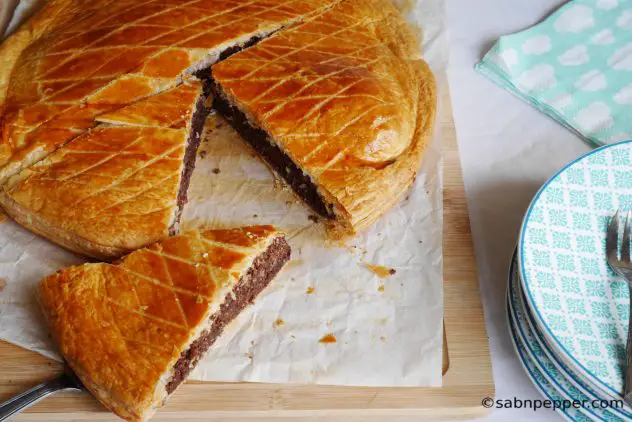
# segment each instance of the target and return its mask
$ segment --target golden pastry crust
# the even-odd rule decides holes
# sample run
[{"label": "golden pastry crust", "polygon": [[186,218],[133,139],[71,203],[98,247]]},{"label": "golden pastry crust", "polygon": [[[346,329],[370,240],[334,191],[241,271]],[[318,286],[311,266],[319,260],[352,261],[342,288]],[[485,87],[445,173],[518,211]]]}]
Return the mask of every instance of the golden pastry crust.
[{"label": "golden pastry crust", "polygon": [[99,127],[67,144],[45,159],[9,179],[0,192],[0,204],[10,216],[27,228],[73,251],[96,258],[109,260],[167,237],[177,209],[177,200],[187,139],[187,131],[182,129],[119,127]]},{"label": "golden pastry crust", "polygon": [[212,71],[214,81],[220,86],[226,99],[245,113],[254,126],[264,129],[272,139],[311,179],[326,202],[334,205],[335,218],[332,233],[336,236],[355,233],[367,227],[393,206],[413,181],[434,122],[436,102],[435,85],[431,71],[419,56],[419,48],[406,24],[389,2],[384,0],[347,0],[322,15],[279,33],[213,66]]},{"label": "golden pastry crust", "polygon": [[185,2],[163,1],[140,2],[136,0],[51,0],[35,17],[27,22],[19,31],[4,42],[0,50],[0,182],[44,157],[55,149],[94,126],[96,117],[162,91],[177,84],[183,74],[208,65],[219,59],[219,53],[231,47],[242,45],[253,37],[263,37],[283,27],[296,22],[330,5],[334,0],[264,0],[254,3],[248,0],[201,0]]},{"label": "golden pastry crust", "polygon": [[171,377],[173,366],[195,338],[208,326],[210,316],[219,310],[227,294],[252,265],[254,259],[265,251],[281,235],[271,226],[253,226],[240,229],[191,231],[135,252],[122,259],[117,265],[103,264],[86,264],[62,270],[40,281],[38,295],[45,317],[65,359],[87,388],[109,409],[127,420],[146,420],[167,398],[166,385]]},{"label": "golden pastry crust", "polygon": [[189,124],[194,111],[196,102],[200,94],[201,84],[197,83],[183,84],[139,101],[117,110],[100,115],[95,119],[99,122],[114,125],[160,127],[179,129],[186,128]]}]

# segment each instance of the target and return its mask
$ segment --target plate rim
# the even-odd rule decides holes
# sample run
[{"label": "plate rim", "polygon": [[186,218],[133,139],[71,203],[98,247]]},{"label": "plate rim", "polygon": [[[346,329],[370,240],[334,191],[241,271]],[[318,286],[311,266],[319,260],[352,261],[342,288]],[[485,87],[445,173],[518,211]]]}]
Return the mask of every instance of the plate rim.
[{"label": "plate rim", "polygon": [[[542,395],[545,399],[554,400],[535,378],[530,368],[528,368],[524,361],[526,357],[522,354],[527,352],[522,350],[521,350],[516,339],[519,335],[516,331],[513,322],[514,317],[513,317],[510,303],[509,290],[505,296],[506,306],[506,313],[505,313],[508,331],[511,343],[522,368],[525,372],[531,383],[541,396]],[[577,420],[560,409],[556,409],[555,412],[565,419],[572,422],[578,422]]]},{"label": "plate rim", "polygon": [[[564,391],[566,397],[572,400],[571,393],[566,391],[557,381],[558,378],[550,374],[537,356],[533,354],[530,345],[531,343],[525,337],[524,331],[529,330],[534,334],[535,341],[544,352],[546,358],[554,365],[569,384],[578,389],[585,395],[587,399],[596,400],[605,400],[599,396],[599,390],[588,393],[587,391],[590,383],[583,382],[577,375],[573,373],[571,368],[563,369],[559,360],[555,362],[556,355],[545,340],[538,337],[536,331],[535,322],[529,321],[533,318],[529,314],[519,280],[515,280],[513,270],[517,265],[517,252],[514,252],[510,268],[507,300],[512,312],[512,316],[516,323],[517,333],[523,343],[527,348],[526,352],[535,363],[543,374],[556,386],[558,390]],[[594,412],[586,408],[581,409],[593,416],[600,418],[605,414],[619,418],[628,419],[632,418],[632,414],[629,412],[625,413],[625,406],[623,411],[618,408],[598,408],[599,412]],[[524,323],[520,324],[520,319],[516,315],[516,307],[521,307],[524,315]],[[513,291],[516,297],[516,301],[514,301],[510,291]],[[515,275],[519,277],[519,275],[516,271]]]},{"label": "plate rim", "polygon": [[560,358],[567,360],[570,366],[576,368],[585,377],[588,382],[601,386],[614,399],[620,399],[620,394],[613,388],[601,380],[577,360],[554,335],[537,308],[526,280],[524,266],[524,250],[525,233],[532,211],[543,193],[560,175],[579,162],[591,156],[602,152],[607,149],[627,144],[632,144],[632,139],[602,146],[586,153],[565,165],[543,184],[531,201],[523,218],[519,233],[517,251],[518,249],[518,261],[519,281],[522,285],[527,304],[531,310],[535,320],[541,332],[552,348],[557,351]]}]

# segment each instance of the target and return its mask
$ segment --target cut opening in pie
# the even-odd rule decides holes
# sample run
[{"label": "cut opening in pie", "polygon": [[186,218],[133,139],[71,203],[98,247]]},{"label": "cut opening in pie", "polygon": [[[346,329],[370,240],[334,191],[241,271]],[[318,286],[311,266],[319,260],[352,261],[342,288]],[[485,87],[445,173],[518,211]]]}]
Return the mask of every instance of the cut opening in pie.
[{"label": "cut opening in pie", "polygon": [[180,182],[177,197],[177,208],[175,212],[173,220],[169,228],[169,234],[173,235],[177,234],[183,209],[188,199],[187,195],[191,177],[194,169],[199,146],[202,139],[203,129],[207,118],[211,110],[207,105],[208,95],[205,88],[199,95],[194,107],[188,130],[188,137],[183,160]]},{"label": "cut opening in pie", "polygon": [[230,103],[220,85],[210,77],[207,82],[210,86],[213,96],[213,107],[229,121],[233,127],[252,148],[272,167],[274,171],[282,177],[300,198],[320,216],[331,220],[335,217],[333,205],[327,202],[319,192],[318,188],[311,179],[271,138],[264,130],[252,123],[238,107]]}]

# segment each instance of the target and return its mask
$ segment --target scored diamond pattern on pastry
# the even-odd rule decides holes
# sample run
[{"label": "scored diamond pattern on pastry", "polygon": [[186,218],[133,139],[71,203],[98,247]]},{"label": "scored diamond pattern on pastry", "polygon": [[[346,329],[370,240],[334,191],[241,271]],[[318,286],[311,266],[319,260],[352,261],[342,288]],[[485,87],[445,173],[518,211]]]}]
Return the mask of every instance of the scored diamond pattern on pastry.
[{"label": "scored diamond pattern on pastry", "polygon": [[632,143],[627,142],[601,150],[581,159],[564,170],[547,185],[532,206],[523,231],[520,250],[525,290],[542,323],[550,330],[551,342],[557,340],[567,351],[567,361],[574,357],[589,377],[614,392],[623,391],[622,369],[625,363],[619,352],[612,353],[624,346],[628,322],[629,294],[626,282],[615,276],[608,267],[605,257],[605,239],[608,222],[617,209],[632,210],[628,198],[632,197]]},{"label": "scored diamond pattern on pastry", "polygon": [[[243,42],[254,36],[263,36],[327,7],[334,0],[250,0],[138,1],[121,0],[95,2],[94,6],[82,1],[80,7],[73,2],[57,2],[45,8],[38,16],[48,19],[46,33],[38,39],[36,35],[41,31],[38,19],[30,22],[0,50],[0,59],[5,55],[12,66],[0,122],[3,143],[0,151],[0,177],[6,177],[49,153],[53,149],[95,125],[94,118],[102,113],[111,111],[175,85],[178,76],[201,63],[215,61],[220,51]],[[15,52],[15,48],[25,48],[22,52]]]},{"label": "scored diamond pattern on pastry", "polygon": [[182,84],[178,86],[111,112],[100,115],[96,118],[97,122],[119,125],[161,127],[179,129],[186,128],[192,116],[193,107],[201,89],[198,84]]},{"label": "scored diamond pattern on pastry", "polygon": [[434,115],[434,82],[429,70],[420,58],[417,44],[409,30],[401,28],[404,23],[391,5],[371,0],[360,0],[339,3],[330,10],[271,37],[213,66],[213,77],[229,101],[245,112],[254,124],[264,129],[293,161],[339,206],[340,219],[347,218],[355,230],[360,230],[377,219],[385,203],[393,202],[410,184],[418,167]]},{"label": "scored diamond pattern on pastry", "polygon": [[231,289],[249,267],[255,257],[261,254],[278,234],[272,226],[253,226],[240,229],[190,231],[132,253],[116,265],[98,263],[66,268],[42,280],[39,287],[40,299],[53,335],[59,344],[63,355],[87,387],[105,403],[121,406],[114,410],[120,415],[137,418],[158,397],[166,395],[164,383],[160,383],[161,378],[175,363],[191,340],[199,335],[196,329],[207,324],[210,316],[218,310],[224,298],[220,290],[225,287]]},{"label": "scored diamond pattern on pastry", "polygon": [[187,138],[187,131],[161,128],[101,127],[75,139],[45,159],[10,179],[3,189],[1,201],[6,207],[20,211],[18,218],[28,218],[34,227],[54,227],[61,237],[79,238],[100,245],[118,255],[161,239],[167,235],[176,211],[182,164]]}]

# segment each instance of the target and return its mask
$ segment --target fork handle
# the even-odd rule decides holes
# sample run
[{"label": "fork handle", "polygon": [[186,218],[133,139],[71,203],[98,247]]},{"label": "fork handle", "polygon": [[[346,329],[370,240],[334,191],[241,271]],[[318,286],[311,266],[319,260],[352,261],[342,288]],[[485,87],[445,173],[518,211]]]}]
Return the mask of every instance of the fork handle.
[{"label": "fork handle", "polygon": [[11,398],[0,405],[0,421],[3,421],[29,407],[44,398],[59,391],[67,390],[71,389],[78,390],[65,373],[57,378],[38,385],[16,396]]}]

